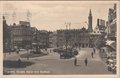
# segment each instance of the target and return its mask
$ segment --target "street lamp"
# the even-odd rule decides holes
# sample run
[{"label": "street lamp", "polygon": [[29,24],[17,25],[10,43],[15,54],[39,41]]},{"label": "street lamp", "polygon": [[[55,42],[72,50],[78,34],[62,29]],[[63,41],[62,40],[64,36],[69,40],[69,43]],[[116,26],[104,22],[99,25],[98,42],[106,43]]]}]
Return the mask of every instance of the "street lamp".
[{"label": "street lamp", "polygon": [[65,23],[66,27],[65,36],[65,44],[66,42],[65,46],[66,48],[66,52],[67,52],[68,40],[69,39],[68,36],[68,23]]},{"label": "street lamp", "polygon": [[35,30],[34,36],[34,40],[35,46],[34,46],[36,50],[35,54],[36,53],[38,52],[38,43],[37,34],[37,30]]},{"label": "street lamp", "polygon": [[29,48],[27,46],[27,60],[29,60]]}]

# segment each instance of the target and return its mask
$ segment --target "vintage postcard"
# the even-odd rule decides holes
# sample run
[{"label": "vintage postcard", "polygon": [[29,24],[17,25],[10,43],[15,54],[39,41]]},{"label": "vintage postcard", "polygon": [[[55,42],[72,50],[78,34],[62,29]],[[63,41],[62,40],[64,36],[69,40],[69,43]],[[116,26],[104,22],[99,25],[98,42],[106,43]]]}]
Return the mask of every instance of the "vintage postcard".
[{"label": "vintage postcard", "polygon": [[62,78],[66,77],[91,78],[89,77],[96,78],[102,78],[100,77],[109,78],[120,78],[119,70],[120,68],[120,60],[119,62],[120,57],[119,50],[120,52],[119,46],[120,48],[119,39],[120,41],[119,35],[119,31],[120,27],[119,22],[120,22],[119,18],[120,2],[116,0],[116,1],[109,0],[105,1],[97,1],[93,0],[89,1],[75,1],[0,1],[0,19],[1,23],[0,24],[1,28],[0,39],[1,37],[0,44],[1,58],[0,71],[1,77],[7,78],[8,77],[12,78],[21,77],[32,77],[30,78],[36,77],[40,78],[45,77],[62,77]]}]

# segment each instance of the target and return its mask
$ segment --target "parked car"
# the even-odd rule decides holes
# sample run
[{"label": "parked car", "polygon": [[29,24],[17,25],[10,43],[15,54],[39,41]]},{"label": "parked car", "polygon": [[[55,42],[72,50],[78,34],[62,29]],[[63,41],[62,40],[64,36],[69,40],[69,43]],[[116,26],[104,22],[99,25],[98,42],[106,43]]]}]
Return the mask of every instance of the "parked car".
[{"label": "parked car", "polygon": [[55,52],[58,52],[59,53],[65,50],[62,48],[56,48],[52,50]]},{"label": "parked car", "polygon": [[52,50],[55,52],[57,52],[59,50],[56,48]]},{"label": "parked car", "polygon": [[67,59],[67,58],[71,58],[77,55],[78,53],[78,51],[77,50],[69,49],[66,50],[65,48],[64,50],[60,52],[60,58]]}]

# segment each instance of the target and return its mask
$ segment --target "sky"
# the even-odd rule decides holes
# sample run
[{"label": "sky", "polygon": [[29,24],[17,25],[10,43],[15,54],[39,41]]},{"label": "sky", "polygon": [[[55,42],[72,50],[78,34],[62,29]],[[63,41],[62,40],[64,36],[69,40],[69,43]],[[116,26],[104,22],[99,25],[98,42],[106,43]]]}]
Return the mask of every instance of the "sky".
[{"label": "sky", "polygon": [[[36,27],[37,29],[42,30],[54,31],[60,29],[64,29],[66,28],[66,24],[64,23],[71,23],[70,29],[79,29],[83,27],[87,28],[88,27],[88,18],[90,9],[91,9],[93,18],[93,30],[96,25],[97,21],[97,17],[98,18],[102,19],[106,21],[108,20],[108,12],[109,8],[113,8],[115,1],[4,1],[0,4],[2,4],[3,13],[5,16],[8,24],[13,24],[13,22],[17,23],[18,25],[19,21],[23,20],[27,21],[27,14],[29,11],[30,15],[30,19],[31,25],[32,27]],[[14,17],[13,19],[13,15],[14,13]],[[87,23],[85,23],[86,21]]]}]

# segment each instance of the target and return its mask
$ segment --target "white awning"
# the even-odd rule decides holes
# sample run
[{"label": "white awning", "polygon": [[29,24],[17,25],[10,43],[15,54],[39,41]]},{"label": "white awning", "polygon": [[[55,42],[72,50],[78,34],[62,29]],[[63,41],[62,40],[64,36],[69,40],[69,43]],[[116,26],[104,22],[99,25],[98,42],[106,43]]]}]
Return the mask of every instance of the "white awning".
[{"label": "white awning", "polygon": [[116,42],[115,41],[107,40],[106,42],[106,46],[107,45],[111,47],[116,50]]},{"label": "white awning", "polygon": [[37,45],[37,43],[32,43],[32,45]]},{"label": "white awning", "polygon": [[107,40],[106,43],[106,45],[110,45],[116,41]]},{"label": "white awning", "polygon": [[110,62],[114,62],[114,60],[110,59],[107,60]]}]

